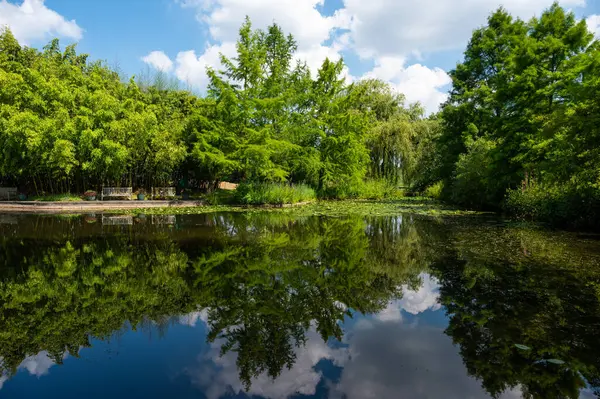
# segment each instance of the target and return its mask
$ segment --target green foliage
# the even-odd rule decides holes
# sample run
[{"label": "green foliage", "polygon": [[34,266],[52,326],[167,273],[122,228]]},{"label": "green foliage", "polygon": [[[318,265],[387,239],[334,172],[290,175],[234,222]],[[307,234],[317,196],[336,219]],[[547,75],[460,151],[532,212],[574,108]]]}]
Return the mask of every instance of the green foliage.
[{"label": "green foliage", "polygon": [[600,191],[589,189],[585,191],[569,185],[558,186],[534,185],[524,189],[510,190],[507,194],[504,206],[505,211],[512,215],[522,218],[530,219],[553,224],[561,227],[596,228],[600,222]]},{"label": "green foliage", "polygon": [[484,137],[482,137],[474,141],[469,139],[466,144],[467,152],[460,155],[456,165],[455,175],[452,184],[449,188],[452,201],[463,206],[479,209],[491,208],[501,200],[504,194],[504,186],[500,176],[496,175],[496,171],[493,167],[494,157],[494,151],[497,147],[496,142]]},{"label": "green foliage", "polygon": [[[86,55],[78,55],[73,45],[62,51],[56,39],[41,51],[21,47],[7,29],[0,37],[0,184],[23,187],[23,191],[39,193],[81,192],[85,189],[106,186],[131,186],[139,188],[174,185],[210,192],[220,181],[308,185],[322,197],[359,198],[365,180],[386,178],[391,184],[408,183],[414,178],[419,143],[428,133],[428,124],[419,105],[405,107],[403,96],[393,92],[388,84],[373,80],[348,85],[343,77],[344,64],[326,59],[313,77],[306,63],[294,61],[297,43],[275,23],[264,30],[254,29],[247,19],[239,30],[236,57],[221,57],[223,71],[207,70],[209,81],[207,97],[202,99],[181,90],[160,72],[153,79],[148,71],[126,82],[119,73],[98,62],[89,62]],[[280,196],[267,201],[281,201]]]},{"label": "green foliage", "polygon": [[427,187],[424,192],[424,196],[432,198],[437,200],[441,198],[444,187],[444,182],[442,181],[438,181],[432,185]]},{"label": "green foliage", "polygon": [[[464,60],[450,73],[453,83],[449,98],[441,112],[442,133],[435,140],[435,156],[430,156],[424,169],[433,171],[433,181],[442,179],[446,182],[442,198],[471,207],[500,209],[507,191],[537,184],[541,187],[560,187],[568,184],[570,193],[551,195],[555,197],[585,198],[593,202],[598,196],[600,176],[600,161],[598,117],[600,104],[597,94],[600,89],[600,45],[589,31],[584,20],[580,20],[556,3],[538,17],[526,22],[513,17],[502,8],[489,16],[487,25],[475,31],[464,53]],[[544,212],[516,210],[552,221],[554,216]],[[561,225],[565,219],[563,212],[549,203],[547,209],[556,209],[555,221]],[[511,203],[526,202],[511,191]],[[531,196],[539,198],[533,189]],[[556,205],[558,200],[548,200]],[[566,204],[575,202],[559,200]]]},{"label": "green foliage", "polygon": [[173,91],[140,90],[134,80],[123,84],[118,75],[100,62],[87,62],[87,55],[76,55],[74,44],[61,51],[58,40],[54,40],[41,52],[28,48],[22,48],[15,43],[10,31],[6,30],[0,34],[0,108],[0,182],[17,185],[28,191],[39,193],[81,192],[90,187],[98,188],[102,185],[148,186],[168,183],[187,154],[179,133],[187,112],[180,104],[199,101],[188,93]]},{"label": "green foliage", "polygon": [[370,180],[364,183],[359,194],[361,199],[375,200],[392,199],[396,199],[400,198],[404,196],[404,192],[392,183],[384,179],[379,180]]},{"label": "green foliage", "polygon": [[302,202],[311,201],[316,199],[316,195],[314,190],[308,186],[300,184],[291,186],[290,185],[271,183],[255,183],[249,184],[240,184],[235,191],[234,197],[237,204],[254,205],[262,205],[266,204],[273,205],[292,204]]},{"label": "green foliage", "polygon": [[80,201],[82,200],[81,196],[74,195],[69,193],[64,194],[48,195],[36,196],[30,197],[29,200],[36,201],[50,201],[69,202]]},{"label": "green foliage", "polygon": [[203,198],[208,204],[213,206],[226,205],[230,205],[235,204],[235,190],[222,190],[218,189],[213,191],[212,191],[203,196]]}]

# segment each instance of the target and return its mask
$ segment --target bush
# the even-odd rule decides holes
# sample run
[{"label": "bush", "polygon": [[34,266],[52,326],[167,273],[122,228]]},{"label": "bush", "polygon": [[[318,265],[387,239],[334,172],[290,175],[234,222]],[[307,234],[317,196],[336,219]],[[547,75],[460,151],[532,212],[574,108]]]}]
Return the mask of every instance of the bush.
[{"label": "bush", "polygon": [[289,204],[307,201],[316,199],[316,195],[314,190],[308,186],[304,185],[289,185],[270,183],[256,183],[252,184],[240,184],[235,191],[234,198],[236,203],[250,205],[258,205],[269,204],[274,205]]},{"label": "bush", "polygon": [[465,207],[479,209],[499,209],[507,187],[511,186],[503,175],[496,173],[494,166],[494,152],[496,148],[496,142],[485,137],[481,137],[475,140],[469,140],[466,144],[468,152],[460,155],[456,165],[455,175],[448,186],[442,186],[443,199],[449,200],[454,203]]},{"label": "bush", "polygon": [[377,180],[370,180],[363,182],[352,184],[339,184],[330,186],[320,192],[320,197],[328,199],[337,199],[341,200],[350,199],[361,199],[380,200],[385,199],[400,198],[404,196],[403,190],[384,179],[379,179]]},{"label": "bush", "polygon": [[524,190],[508,190],[504,204],[504,211],[513,216],[548,223],[557,227],[567,227],[600,229],[600,191],[594,188],[578,189],[567,184],[562,186],[547,186],[539,185],[530,187]]},{"label": "bush", "polygon": [[70,202],[81,201],[82,197],[69,193],[64,194],[60,194],[46,195],[34,196],[30,198],[32,201],[63,202]]},{"label": "bush", "polygon": [[342,200],[346,199],[357,198],[360,196],[361,190],[361,186],[358,184],[350,184],[343,183],[339,184],[331,184],[319,191],[319,197],[327,199],[338,199]]},{"label": "bush", "polygon": [[218,189],[207,194],[202,197],[210,205],[230,205],[235,204],[236,200],[235,199],[235,191],[231,190],[224,190]]},{"label": "bush", "polygon": [[404,195],[403,191],[393,184],[386,180],[382,179],[380,180],[372,180],[365,182],[359,194],[360,198],[374,200],[390,199],[403,197]]},{"label": "bush", "polygon": [[434,184],[428,187],[424,190],[424,196],[436,199],[440,199],[444,186],[444,185],[443,181],[439,181]]}]

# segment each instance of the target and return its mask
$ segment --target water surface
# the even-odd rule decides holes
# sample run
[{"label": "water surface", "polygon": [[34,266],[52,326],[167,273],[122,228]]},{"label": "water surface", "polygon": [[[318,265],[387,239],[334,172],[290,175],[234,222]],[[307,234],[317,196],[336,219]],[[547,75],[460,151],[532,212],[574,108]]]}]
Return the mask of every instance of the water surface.
[{"label": "water surface", "polygon": [[52,216],[0,215],[0,397],[12,398],[342,398],[592,398],[600,384],[600,240],[595,236],[553,232],[508,225],[495,219],[469,218],[431,219],[405,215],[394,217],[296,217],[280,213],[218,214],[159,216],[74,215]]}]

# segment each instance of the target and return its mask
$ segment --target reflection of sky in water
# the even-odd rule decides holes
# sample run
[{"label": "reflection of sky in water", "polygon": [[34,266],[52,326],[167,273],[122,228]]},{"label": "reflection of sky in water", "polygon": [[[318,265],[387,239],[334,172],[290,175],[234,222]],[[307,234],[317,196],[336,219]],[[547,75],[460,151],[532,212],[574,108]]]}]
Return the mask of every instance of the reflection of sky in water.
[{"label": "reflection of sky in water", "polygon": [[[290,370],[284,370],[278,379],[273,381],[265,374],[254,380],[248,394],[273,399],[283,399],[297,394],[322,397],[327,393],[330,398],[484,398],[488,397],[475,379],[468,376],[456,348],[452,344],[450,338],[443,334],[443,328],[428,323],[428,319],[441,308],[438,302],[439,286],[435,279],[426,274],[421,274],[422,284],[418,290],[406,290],[403,299],[391,302],[379,315],[358,318],[355,322],[347,323],[342,345],[326,345],[313,329],[307,334],[307,343],[305,347],[297,350],[297,361]],[[235,353],[229,353],[219,358],[219,347],[217,343],[198,358],[199,365],[187,370],[194,384],[205,393],[208,399],[216,399],[226,395],[244,392],[243,385],[238,376]],[[341,376],[331,376],[322,369],[341,369]],[[519,391],[505,393],[504,398],[519,397]],[[413,320],[408,324],[402,315],[414,315]],[[328,362],[329,367],[319,367]]]},{"label": "reflection of sky in water", "polygon": [[[421,274],[422,284],[418,290],[405,290],[404,298],[391,302],[380,314],[365,316],[358,315],[344,323],[344,341],[324,343],[313,327],[308,331],[306,346],[296,349],[297,359],[291,369],[284,369],[275,382],[265,374],[255,379],[247,394],[272,399],[281,399],[296,395],[336,398],[488,398],[477,380],[468,376],[457,349],[443,331],[445,317],[438,302],[439,283],[427,274]],[[220,342],[205,344],[207,312],[201,311],[178,317],[162,338],[154,326],[144,331],[130,331],[109,341],[92,341],[92,348],[82,348],[80,359],[66,358],[64,365],[48,370],[55,364],[44,351],[23,361],[16,376],[9,380],[0,376],[0,396],[13,397],[54,397],[48,392],[56,392],[55,397],[153,397],[192,398],[201,394],[208,399],[244,396],[244,387],[238,375],[237,355],[234,351],[220,357]],[[517,388],[502,395],[504,399],[521,397]]]}]

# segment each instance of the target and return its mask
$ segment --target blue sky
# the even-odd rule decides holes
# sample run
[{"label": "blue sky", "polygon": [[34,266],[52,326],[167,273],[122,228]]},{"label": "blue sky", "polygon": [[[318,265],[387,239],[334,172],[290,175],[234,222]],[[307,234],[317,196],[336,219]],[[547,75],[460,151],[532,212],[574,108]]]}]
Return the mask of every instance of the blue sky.
[{"label": "blue sky", "polygon": [[[295,35],[299,45],[298,57],[306,60],[315,70],[325,57],[344,57],[347,67],[345,73],[348,79],[358,79],[365,76],[382,78],[405,94],[409,102],[421,101],[429,111],[434,111],[445,98],[449,80],[446,72],[458,62],[472,30],[484,24],[487,15],[501,5],[517,16],[528,19],[552,4],[551,0],[25,0],[0,0],[0,25],[9,25],[21,43],[40,48],[53,37],[59,37],[63,43],[78,42],[79,51],[89,53],[93,59],[103,59],[118,65],[129,76],[148,68],[161,69],[201,92],[206,82],[205,67],[218,65],[218,53],[232,55],[238,27],[247,14],[258,28],[277,21],[286,31]],[[600,33],[600,0],[563,0],[560,4],[574,11],[579,18],[589,18],[591,30]]]}]

